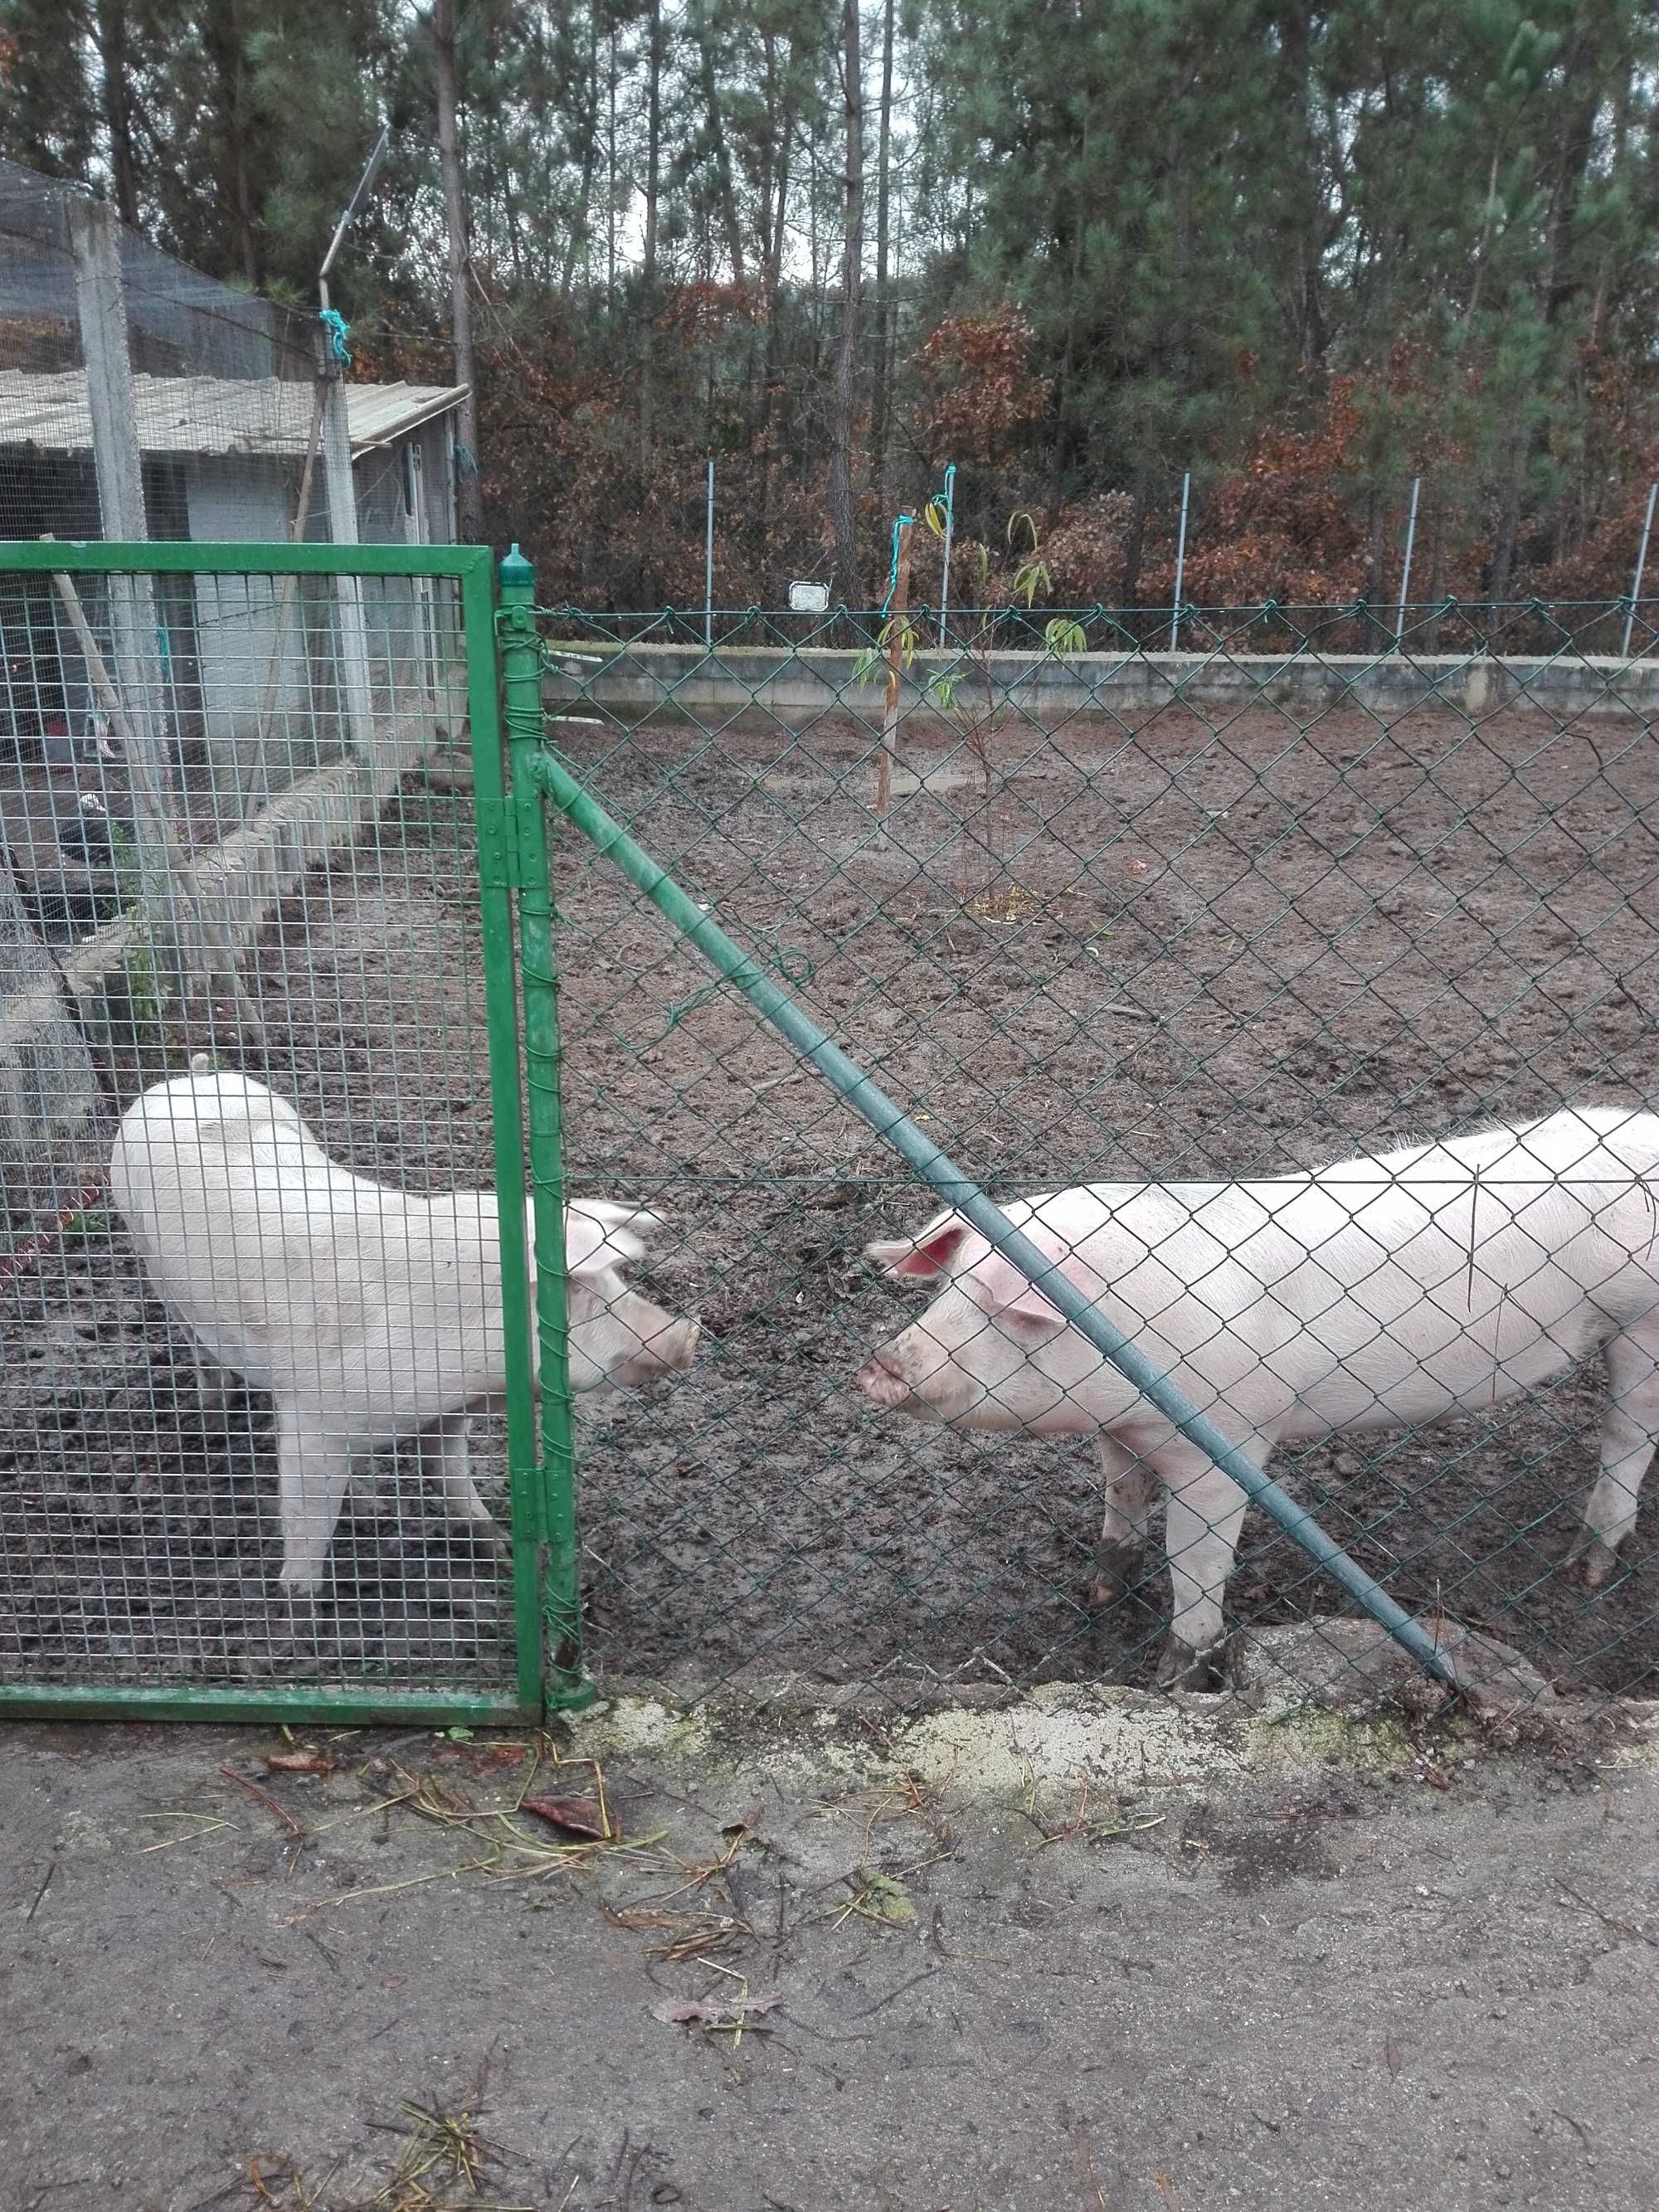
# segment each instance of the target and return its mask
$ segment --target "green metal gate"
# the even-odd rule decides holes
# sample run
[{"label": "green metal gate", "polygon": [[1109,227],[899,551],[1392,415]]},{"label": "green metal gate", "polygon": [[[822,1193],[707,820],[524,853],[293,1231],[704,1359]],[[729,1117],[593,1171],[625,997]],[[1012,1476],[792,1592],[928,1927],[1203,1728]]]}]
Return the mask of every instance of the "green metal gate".
[{"label": "green metal gate", "polygon": [[[5,696],[0,700],[0,1714],[468,1721],[532,1715],[588,1696],[579,1667],[546,871],[520,865],[538,850],[540,795],[505,786],[491,554],[482,547],[44,544],[0,546]],[[505,1435],[474,1422],[471,1465],[511,1520],[511,1566],[458,1523],[433,1521],[410,1447],[374,1462],[383,1497],[346,1506],[330,1548],[321,1601],[287,1600],[274,1588],[267,1413],[231,1387],[219,1412],[185,1367],[186,1338],[158,1304],[106,1196],[113,1127],[134,1097],[204,1055],[290,1098],[337,1161],[399,1197],[525,1188],[524,1103],[527,1073],[541,1335],[542,1429],[534,1399],[524,1209],[499,1207]],[[527,1061],[520,1059],[514,894],[522,882]]]}]

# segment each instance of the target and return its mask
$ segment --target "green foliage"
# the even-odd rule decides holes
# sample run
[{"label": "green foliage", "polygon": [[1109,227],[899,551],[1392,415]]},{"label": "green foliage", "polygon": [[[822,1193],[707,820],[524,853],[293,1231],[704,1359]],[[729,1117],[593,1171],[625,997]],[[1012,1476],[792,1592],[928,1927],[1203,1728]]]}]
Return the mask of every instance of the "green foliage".
[{"label": "green foliage", "polygon": [[[897,0],[894,104],[881,137],[877,61],[866,87],[870,203],[856,407],[873,428],[853,466],[866,572],[836,579],[838,594],[869,605],[884,554],[874,521],[956,460],[961,586],[1024,606],[1168,597],[1180,472],[1195,472],[1194,549],[1222,558],[1212,580],[1377,593],[1396,568],[1401,484],[1424,471],[1423,587],[1622,588],[1631,504],[1659,445],[1652,327],[1659,306],[1659,16],[1632,0],[1337,0],[1324,10],[1267,10],[1235,0],[1146,0],[1081,12],[1034,0]],[[491,535],[522,539],[550,593],[637,606],[700,597],[702,457],[717,459],[716,594],[726,605],[777,604],[788,576],[820,573],[845,143],[831,0],[606,0],[556,11],[518,0],[457,0],[458,43],[486,506]],[[447,276],[428,15],[388,0],[0,0],[0,153],[112,192],[155,240],[213,274],[308,307],[319,259],[382,116],[394,122],[393,154],[335,272],[365,374],[447,380]],[[1010,509],[1042,518],[1043,551],[982,546]],[[920,508],[918,588],[939,558],[946,513],[937,497]],[[876,207],[885,188],[904,265],[874,266]],[[1312,517],[1304,489],[1318,459],[1332,510]],[[655,261],[641,267],[647,194]]]}]

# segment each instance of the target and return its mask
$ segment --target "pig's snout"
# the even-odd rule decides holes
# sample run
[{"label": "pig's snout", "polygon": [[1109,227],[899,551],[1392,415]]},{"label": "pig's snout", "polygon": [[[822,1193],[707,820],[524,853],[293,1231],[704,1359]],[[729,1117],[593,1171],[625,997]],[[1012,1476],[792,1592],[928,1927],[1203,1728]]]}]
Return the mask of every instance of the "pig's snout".
[{"label": "pig's snout", "polygon": [[633,1388],[669,1373],[690,1368],[701,1335],[700,1322],[690,1319],[672,1320],[653,1311],[647,1316],[629,1315],[629,1321],[641,1337],[640,1347],[617,1370],[617,1381]]},{"label": "pig's snout", "polygon": [[872,1402],[888,1410],[904,1410],[912,1401],[912,1383],[905,1374],[902,1355],[896,1343],[878,1349],[857,1372],[856,1382],[859,1390]]},{"label": "pig's snout", "polygon": [[915,1326],[878,1349],[857,1372],[856,1385],[867,1400],[882,1408],[922,1419],[951,1421],[969,1416],[984,1392],[945,1354],[937,1340],[925,1329]]}]

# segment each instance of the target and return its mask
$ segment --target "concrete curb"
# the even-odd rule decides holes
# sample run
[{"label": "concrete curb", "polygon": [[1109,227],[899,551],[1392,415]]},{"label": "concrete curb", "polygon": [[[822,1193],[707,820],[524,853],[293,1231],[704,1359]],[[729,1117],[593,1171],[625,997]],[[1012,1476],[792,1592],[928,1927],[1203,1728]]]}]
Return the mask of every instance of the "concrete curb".
[{"label": "concrete curb", "polygon": [[[1233,712],[1265,706],[1298,717],[1349,707],[1389,716],[1443,708],[1474,720],[1516,704],[1562,718],[1615,714],[1644,722],[1659,710],[1659,659],[1624,660],[1612,656],[1243,653],[1084,653],[1062,659],[1046,653],[994,652],[987,659],[998,705],[1048,724],[1178,705]],[[881,684],[857,682],[857,653],[816,647],[722,647],[645,643],[614,647],[590,673],[549,676],[543,694],[550,711],[590,703],[631,719],[650,713],[726,714],[750,706],[785,720],[835,711],[860,714],[878,727],[883,712]],[[902,678],[902,710],[949,737],[956,724],[926,688],[936,675],[965,670],[961,654],[919,652]]]},{"label": "concrete curb", "polygon": [[1169,1792],[1340,1772],[1382,1781],[1420,1778],[1425,1764],[1482,1764],[1509,1753],[1613,1771],[1659,1771],[1659,1700],[1557,1699],[1496,1727],[1461,1714],[1425,1725],[1398,1710],[1344,1715],[1302,1698],[1261,1710],[1234,1693],[1158,1695],[1119,1686],[1065,1683],[919,1712],[863,1697],[830,1701],[781,1677],[769,1689],[758,1680],[684,1704],[659,1685],[630,1682],[558,1726],[571,1756],[638,1762],[692,1789],[858,1787],[913,1778],[919,1786],[972,1802],[1019,1802],[1090,1785],[1109,1792]]}]

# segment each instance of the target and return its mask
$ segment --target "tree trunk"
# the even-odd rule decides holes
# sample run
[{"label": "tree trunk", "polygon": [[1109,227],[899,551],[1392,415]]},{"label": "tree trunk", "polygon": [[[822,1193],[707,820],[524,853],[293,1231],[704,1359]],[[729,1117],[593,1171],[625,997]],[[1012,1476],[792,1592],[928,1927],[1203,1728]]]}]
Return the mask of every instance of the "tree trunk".
[{"label": "tree trunk", "polygon": [[815,100],[808,104],[806,128],[807,133],[806,194],[810,276],[807,297],[810,311],[810,378],[815,384],[820,370],[822,347],[822,310],[824,288],[820,271],[817,179],[820,172],[819,152],[820,105]]},{"label": "tree trunk", "polygon": [[591,271],[591,203],[599,135],[599,87],[598,7],[590,5],[581,155],[581,178],[577,211],[567,240],[561,287],[562,300],[568,301],[572,288],[578,250],[581,256],[586,289]]},{"label": "tree trunk", "polygon": [[114,203],[120,220],[130,227],[139,225],[137,167],[132,133],[132,96],[129,72],[127,0],[98,0],[95,29],[100,66],[103,114],[110,143]]},{"label": "tree trunk", "polygon": [[458,526],[463,541],[476,541],[480,534],[476,365],[471,327],[466,217],[458,137],[455,46],[455,0],[433,0],[432,33],[437,95],[439,143],[447,210],[452,318],[457,379],[468,392],[459,410],[459,436],[466,453],[459,469],[457,489]]},{"label": "tree trunk", "polygon": [[1089,139],[1088,112],[1085,107],[1080,131],[1077,171],[1079,185],[1071,211],[1073,234],[1062,358],[1054,383],[1054,430],[1050,457],[1050,487],[1046,520],[1050,532],[1057,526],[1063,501],[1066,470],[1070,456],[1068,422],[1075,358],[1078,307],[1082,287],[1083,253],[1087,226],[1085,206]]},{"label": "tree trunk", "polygon": [[781,101],[775,100],[774,48],[769,36],[766,43],[766,82],[769,107],[768,194],[763,210],[764,234],[762,246],[766,330],[759,410],[759,489],[756,522],[757,557],[764,563],[769,552],[773,411],[781,362],[781,288],[790,169],[790,138],[793,125],[793,105],[786,91]]},{"label": "tree trunk", "polygon": [[1489,620],[1489,632],[1496,636],[1503,619],[1497,611],[1508,599],[1511,587],[1514,558],[1519,534],[1522,485],[1522,457],[1514,456],[1504,488],[1494,548],[1488,595],[1493,610]]},{"label": "tree trunk", "polygon": [[879,509],[886,512],[886,454],[890,395],[890,231],[891,111],[896,0],[884,0],[882,71],[878,131],[876,276],[876,336],[872,406],[872,478]]},{"label": "tree trunk", "polygon": [[1145,532],[1148,501],[1148,490],[1146,478],[1140,476],[1136,482],[1130,525],[1125,540],[1123,565],[1120,587],[1122,605],[1132,608],[1136,603],[1144,554]]},{"label": "tree trunk", "polygon": [[835,543],[837,580],[844,602],[857,605],[860,579],[852,502],[852,456],[855,373],[861,274],[864,189],[859,0],[843,0],[841,68],[846,126],[845,208],[840,324],[834,368],[829,501]]},{"label": "tree trunk", "polygon": [[1368,525],[1368,555],[1363,595],[1369,605],[1376,609],[1381,599],[1386,514],[1383,495],[1379,487],[1372,486],[1367,495]]},{"label": "tree trunk", "polygon": [[[1428,595],[1430,605],[1437,609],[1445,598],[1447,555],[1446,532],[1443,510],[1431,495],[1425,520],[1430,531],[1431,550]],[[1427,656],[1439,652],[1441,618],[1437,611],[1431,615],[1421,634],[1419,650]]]},{"label": "tree trunk", "polygon": [[699,15],[696,29],[701,79],[709,146],[714,165],[726,248],[733,283],[740,286],[744,283],[744,262],[731,161],[725,136],[716,74],[713,20],[706,7]]},{"label": "tree trunk", "polygon": [[606,306],[607,321],[614,320],[616,294],[617,201],[617,36],[614,24],[609,33],[608,69],[608,154]]},{"label": "tree trunk", "polygon": [[246,99],[246,64],[236,0],[219,0],[203,21],[204,40],[216,78],[222,144],[219,168],[222,187],[232,222],[235,258],[248,289],[258,292],[264,277],[247,158],[250,123]]},{"label": "tree trunk", "polygon": [[642,478],[649,472],[653,426],[654,317],[656,310],[658,223],[660,191],[661,127],[661,0],[649,0],[647,52],[647,138],[643,251],[638,428],[639,465]]}]

